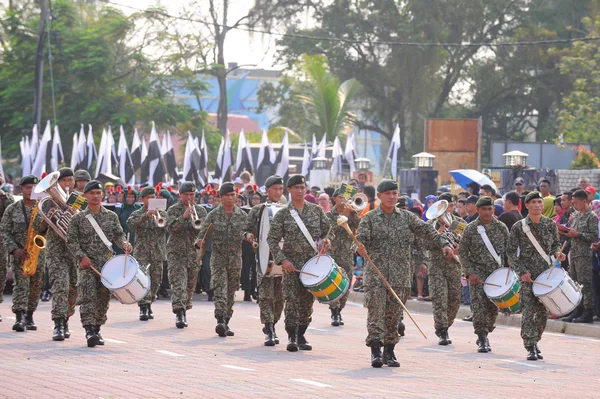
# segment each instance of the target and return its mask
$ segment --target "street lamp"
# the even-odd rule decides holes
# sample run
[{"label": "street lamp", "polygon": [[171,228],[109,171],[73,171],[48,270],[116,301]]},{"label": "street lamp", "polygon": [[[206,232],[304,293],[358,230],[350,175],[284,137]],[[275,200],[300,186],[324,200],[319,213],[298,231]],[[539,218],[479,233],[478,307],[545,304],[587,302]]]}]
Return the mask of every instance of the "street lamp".
[{"label": "street lamp", "polygon": [[510,167],[526,167],[528,159],[528,154],[522,152],[517,150],[512,151],[503,154],[505,166]]},{"label": "street lamp", "polygon": [[366,171],[370,169],[370,160],[367,158],[358,158],[356,159],[355,160],[355,164],[356,168],[360,171]]},{"label": "street lamp", "polygon": [[431,154],[425,152],[421,152],[423,153],[416,154],[412,156],[414,168],[433,168],[433,164],[435,156]]},{"label": "street lamp", "polygon": [[322,170],[328,169],[327,168],[327,158],[323,157],[315,157],[317,158],[313,158],[312,163],[313,169]]}]

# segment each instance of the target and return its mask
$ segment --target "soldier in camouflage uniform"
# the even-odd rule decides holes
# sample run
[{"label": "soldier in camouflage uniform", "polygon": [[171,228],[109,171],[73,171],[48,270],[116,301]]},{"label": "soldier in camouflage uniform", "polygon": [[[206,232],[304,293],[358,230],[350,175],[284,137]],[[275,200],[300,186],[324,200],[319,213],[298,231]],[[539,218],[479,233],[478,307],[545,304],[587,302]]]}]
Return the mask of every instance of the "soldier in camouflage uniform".
[{"label": "soldier in camouflage uniform", "polygon": [[[532,283],[540,274],[552,266],[550,256],[555,254],[557,261],[562,261],[566,258],[560,251],[560,243],[556,224],[550,219],[542,216],[543,204],[542,195],[535,190],[526,196],[525,205],[529,213],[527,217],[514,224],[511,230],[508,247],[509,260],[523,283],[520,290],[520,299],[522,312],[521,333],[524,345],[528,352],[527,360],[543,359],[538,344],[545,329],[547,318],[547,310],[540,300],[533,294]],[[544,257],[538,252],[524,230],[530,230],[545,253]]]},{"label": "soldier in camouflage uniform", "polygon": [[[431,254],[431,261],[429,267],[429,290],[432,301],[434,324],[436,334],[439,338],[439,345],[447,345],[452,343],[449,335],[448,330],[452,325],[460,307],[462,290],[461,279],[461,265],[454,258],[446,259],[440,251],[433,251]],[[453,215],[455,197],[449,193],[443,193],[438,199],[448,201],[448,207],[445,213],[435,220],[427,221],[438,231],[447,229],[446,227],[439,219],[444,217],[448,224],[456,220],[464,223],[464,220],[457,216]]]},{"label": "soldier in camouflage uniform", "polygon": [[140,310],[139,320],[146,321],[154,318],[151,305],[155,300],[161,282],[163,270],[163,263],[166,259],[166,228],[158,226],[157,222],[157,218],[162,218],[166,224],[167,212],[163,210],[148,210],[149,200],[156,198],[155,188],[150,186],[142,189],[140,196],[143,203],[143,207],[133,212],[127,220],[127,226],[135,233],[136,238],[133,255],[142,267],[147,267],[146,273],[150,278],[150,289],[145,297],[138,303]]},{"label": "soldier in camouflage uniform", "polygon": [[[75,259],[67,249],[65,240],[53,229],[48,226],[39,211],[33,225],[37,232],[46,236],[46,264],[49,277],[50,291],[52,295],[52,308],[51,315],[55,325],[52,341],[63,341],[71,336],[68,326],[68,319],[74,314],[77,297],[77,265]],[[73,170],[69,168],[62,168],[59,170],[58,185],[66,192],[73,192],[75,183]],[[48,207],[45,211],[48,216],[54,211],[50,208],[50,202],[45,202]]]},{"label": "soldier in camouflage uniform", "polygon": [[571,238],[570,261],[570,267],[575,270],[574,277],[581,286],[583,297],[583,305],[584,309],[582,315],[573,319],[573,323],[593,323],[594,311],[594,294],[592,282],[592,266],[593,252],[590,245],[598,240],[599,231],[598,228],[598,216],[590,209],[587,193],[583,190],[578,190],[573,193],[573,204],[577,212],[572,225],[565,234],[567,237]]},{"label": "soldier in camouflage uniform", "polygon": [[[398,196],[398,186],[395,181],[383,179],[377,187],[377,196],[380,201],[380,207],[369,212],[362,218],[358,228],[358,254],[364,257],[368,254],[390,285],[399,296],[410,287],[412,278],[411,251],[415,236],[421,236],[431,251],[443,251],[446,256],[453,255],[452,247],[446,238],[435,231],[432,226],[418,219],[413,213],[395,207]],[[380,367],[385,363],[391,367],[400,367],[393,350],[399,339],[398,328],[400,305],[388,291],[370,264],[366,264],[365,269],[365,305],[368,309],[367,322],[368,335],[365,343],[371,347],[371,363],[373,367]],[[381,344],[385,347],[383,360],[381,353]]]},{"label": "soldier in camouflage uniform", "polygon": [[[0,303],[4,302],[3,301],[3,294],[5,287],[7,277],[8,265],[8,254],[4,244],[4,240],[0,240]],[[11,194],[0,189],[0,221],[6,209],[10,204],[14,203],[14,198]],[[3,176],[0,175],[0,184],[3,184],[4,182]],[[0,322],[3,320],[0,314]]]},{"label": "soldier in camouflage uniform", "polygon": [[199,220],[203,221],[207,215],[205,209],[195,203],[196,187],[193,182],[184,182],[180,188],[180,200],[167,210],[167,230],[170,234],[167,245],[168,274],[172,290],[172,309],[176,316],[176,327],[181,329],[187,326],[186,311],[192,308],[192,300],[198,276],[200,265],[196,260],[196,249],[194,245],[198,237],[198,230],[194,225],[193,217],[194,215],[193,208]]},{"label": "soldier in camouflage uniform", "polygon": [[38,182],[37,176],[30,175],[22,177],[20,183],[23,199],[13,203],[6,208],[0,224],[0,231],[2,235],[7,253],[12,255],[12,264],[14,280],[13,287],[13,303],[12,310],[16,316],[16,321],[13,327],[13,331],[37,330],[33,318],[33,314],[38,305],[42,288],[44,265],[43,249],[40,251],[36,271],[32,276],[26,276],[23,272],[23,264],[28,255],[25,251],[26,244],[31,218],[31,214],[36,202],[30,199],[34,187]]},{"label": "soldier in camouflage uniform", "polygon": [[[348,220],[348,224],[353,233],[357,229],[360,221],[360,217],[350,204],[345,205],[346,199],[340,195],[337,189],[333,195],[335,205],[327,215],[329,219],[335,239],[331,241],[331,245],[327,252],[344,271],[347,277],[351,280],[353,275],[354,259],[354,251],[352,250],[353,240],[346,232],[343,227],[337,225],[337,220],[339,216],[345,216]],[[345,325],[340,313],[344,309],[350,290],[347,290],[345,294],[336,301],[329,305],[331,312],[331,325],[336,326]]]},{"label": "soldier in camouflage uniform", "polygon": [[124,253],[129,253],[133,250],[126,238],[116,214],[104,208],[101,204],[103,193],[101,183],[93,179],[85,185],[84,194],[88,204],[86,209],[73,216],[68,229],[66,245],[80,266],[78,288],[78,302],[80,306],[80,316],[82,325],[85,329],[88,348],[105,344],[100,332],[100,327],[106,323],[111,293],[103,284],[100,277],[93,271],[92,267],[100,271],[105,262],[113,256],[112,248],[105,244],[95,229],[91,220],[95,221],[108,240],[123,249]]},{"label": "soldier in camouflage uniform", "polygon": [[[279,342],[275,332],[275,326],[281,316],[284,304],[282,286],[283,275],[269,275],[263,276],[259,272],[258,277],[260,317],[261,321],[264,326],[265,339],[264,346],[273,346]],[[254,234],[257,230],[260,220],[261,211],[265,208],[266,204],[258,204],[251,209],[247,216],[247,222],[244,234],[245,239],[249,242],[253,242],[256,238]],[[277,203],[281,197],[283,192],[283,178],[274,174],[265,180],[265,188],[267,189],[268,203]]]},{"label": "soldier in camouflage uniform", "polygon": [[[293,217],[295,213],[304,224],[311,238],[315,241],[325,238],[330,228],[329,222],[322,208],[317,205],[309,203],[304,200],[306,185],[304,175],[292,175],[287,182],[287,187],[292,199],[287,207],[277,212],[272,221],[267,241],[275,263],[280,264],[284,270],[283,285],[285,304],[285,325],[289,340],[287,350],[291,352],[302,350],[311,350],[312,346],[306,341],[305,333],[311,321],[314,296],[303,285],[296,270],[300,270],[309,259],[316,255],[317,249],[312,246],[304,235]],[[279,242],[284,239],[283,248],[279,248]],[[330,239],[334,235],[330,234]]]},{"label": "soldier in camouflage uniform", "polygon": [[[502,262],[505,256],[508,244],[509,231],[505,224],[494,218],[494,206],[492,197],[483,196],[479,198],[476,204],[479,214],[479,218],[469,224],[464,230],[459,249],[459,256],[466,276],[469,281],[469,286],[473,315],[473,329],[478,338],[478,352],[485,353],[491,351],[488,336],[495,328],[495,323],[498,313],[498,307],[485,295],[482,284],[494,270],[502,267]],[[481,229],[484,231],[498,258],[491,254],[484,241]]]},{"label": "soldier in camouflage uniform", "polygon": [[[247,214],[236,206],[237,193],[234,184],[230,182],[224,182],[219,189],[219,195],[222,200],[221,204],[208,215],[198,236],[203,237],[209,225],[213,224],[211,260],[210,259],[211,275],[211,287],[213,291],[213,300],[215,308],[214,315],[217,320],[216,333],[221,337],[235,335],[229,328],[229,322],[232,316],[235,297],[235,292],[239,289],[242,265],[241,259],[242,253],[242,237],[247,221]],[[202,240],[197,245],[202,246]]]},{"label": "soldier in camouflage uniform", "polygon": [[80,169],[74,172],[75,185],[74,192],[80,195],[83,194],[84,189],[86,184],[91,180],[91,176],[87,170]]}]

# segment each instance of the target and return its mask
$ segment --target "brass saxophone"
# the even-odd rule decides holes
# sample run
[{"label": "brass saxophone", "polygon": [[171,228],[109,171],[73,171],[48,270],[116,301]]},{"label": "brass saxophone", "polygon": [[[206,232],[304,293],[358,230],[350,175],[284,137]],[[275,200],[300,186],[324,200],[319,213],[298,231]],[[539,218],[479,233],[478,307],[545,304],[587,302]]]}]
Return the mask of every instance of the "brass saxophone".
[{"label": "brass saxophone", "polygon": [[38,260],[40,251],[46,247],[46,240],[44,236],[35,234],[33,224],[38,211],[37,201],[32,210],[30,218],[25,247],[25,252],[27,253],[27,257],[23,264],[23,275],[30,276],[36,273]]}]

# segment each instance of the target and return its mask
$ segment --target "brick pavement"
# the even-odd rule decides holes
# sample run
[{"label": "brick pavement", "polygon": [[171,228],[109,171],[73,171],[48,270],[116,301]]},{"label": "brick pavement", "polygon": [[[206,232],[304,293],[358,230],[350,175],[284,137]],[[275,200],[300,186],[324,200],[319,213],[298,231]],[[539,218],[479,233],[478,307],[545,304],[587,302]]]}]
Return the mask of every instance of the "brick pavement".
[{"label": "brick pavement", "polygon": [[197,294],[192,311],[188,312],[189,329],[175,329],[169,301],[160,300],[153,307],[157,319],[146,322],[137,321],[138,306],[126,306],[113,301],[108,313],[109,321],[102,331],[107,342],[104,347],[87,348],[77,313],[71,322],[72,338],[63,342],[51,342],[52,326],[49,303],[41,303],[35,318],[39,330],[16,334],[11,329],[14,319],[10,313],[11,297],[6,297],[0,308],[4,320],[0,325],[0,397],[15,398],[122,398],[229,398],[262,397],[320,398],[326,396],[345,398],[379,398],[400,397],[423,398],[502,398],[534,395],[542,398],[563,397],[593,398],[600,379],[599,367],[600,340],[555,333],[545,335],[540,345],[546,360],[527,363],[518,328],[501,325],[490,337],[493,353],[478,355],[471,324],[459,320],[450,331],[454,344],[447,347],[438,346],[433,331],[433,322],[429,314],[414,315],[430,339],[424,340],[407,320],[407,335],[397,347],[396,353],[402,365],[400,369],[371,369],[368,348],[364,345],[366,310],[353,303],[344,312],[345,327],[330,327],[328,307],[316,303],[314,320],[307,336],[315,349],[311,352],[289,353],[285,351],[286,336],[281,325],[277,327],[282,343],[274,348],[263,347],[258,305],[236,301],[231,327],[236,333],[235,337],[219,339],[214,332],[213,305]]}]

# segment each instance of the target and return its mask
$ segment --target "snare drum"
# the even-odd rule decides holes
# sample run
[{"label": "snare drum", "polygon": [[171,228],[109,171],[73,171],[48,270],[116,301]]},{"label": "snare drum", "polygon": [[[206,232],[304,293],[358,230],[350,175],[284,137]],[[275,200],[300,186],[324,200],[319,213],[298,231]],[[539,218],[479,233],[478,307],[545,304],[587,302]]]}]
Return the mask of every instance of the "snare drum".
[{"label": "snare drum", "polygon": [[552,315],[560,317],[570,313],[578,306],[582,299],[582,292],[578,283],[574,281],[564,269],[555,267],[549,279],[548,277],[552,268],[549,268],[538,276],[535,281],[551,286],[547,287],[540,284],[533,284],[533,293],[545,306]]},{"label": "snare drum", "polygon": [[[125,268],[125,260],[126,255],[117,255],[106,262],[103,266],[101,271],[110,284],[102,278],[102,284],[111,291],[115,298],[119,300],[122,304],[133,304],[138,302],[145,297],[150,288],[150,279],[141,269],[139,264],[135,258],[131,255],[127,256],[127,264]],[[124,267],[125,269],[125,277],[123,277],[124,271]]]},{"label": "snare drum", "polygon": [[322,254],[320,257],[316,256],[312,258],[302,267],[302,271],[316,275],[315,277],[308,274],[300,273],[300,282],[312,293],[319,302],[325,304],[333,302],[341,298],[349,288],[349,281],[343,269],[340,268],[330,256]]},{"label": "snare drum", "polygon": [[[492,302],[494,302],[501,311],[513,313],[519,311],[520,307],[519,297],[520,283],[517,275],[512,269],[504,268],[499,268],[489,275],[485,282],[501,286],[499,287],[492,285],[484,285],[484,292]],[[507,273],[509,273],[508,278],[508,283],[507,280]]]}]

